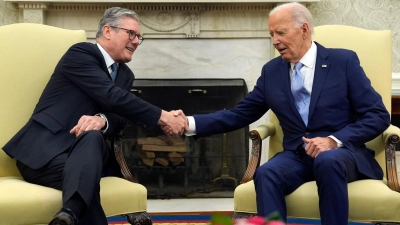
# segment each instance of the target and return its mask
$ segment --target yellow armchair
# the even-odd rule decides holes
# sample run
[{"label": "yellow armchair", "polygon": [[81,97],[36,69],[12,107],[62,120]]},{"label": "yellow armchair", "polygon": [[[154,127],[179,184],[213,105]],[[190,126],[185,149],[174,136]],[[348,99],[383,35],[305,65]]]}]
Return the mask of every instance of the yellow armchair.
[{"label": "yellow armchair", "polygon": [[[384,133],[368,143],[367,146],[375,151],[375,157],[383,169],[385,178],[381,180],[364,180],[353,182],[348,184],[350,210],[349,215],[349,221],[370,222],[376,223],[385,222],[400,224],[400,187],[396,169],[395,152],[395,145],[399,140],[400,128],[391,125]],[[387,30],[381,31],[375,31],[340,25],[328,25],[315,28],[314,40],[326,47],[351,49],[357,52],[362,66],[376,91],[382,95],[383,101],[389,113],[391,109],[392,53],[392,42],[391,31]],[[283,134],[276,116],[271,112],[269,122],[258,127],[250,132],[250,138],[252,142],[252,150],[249,164],[241,183],[234,191],[234,218],[248,217],[257,213],[255,190],[252,178],[255,170],[260,164],[262,140],[269,137],[269,158],[282,150],[282,142]],[[318,196],[316,183],[312,181],[304,184],[295,191],[286,197],[288,217],[298,218],[319,219]]]},{"label": "yellow armchair", "polygon": [[[86,33],[82,30],[74,31],[38,24],[20,23],[0,27],[0,68],[1,72],[0,87],[1,104],[0,117],[0,147],[4,146],[7,141],[27,122],[38,100],[58,61],[61,57],[72,44],[86,41]],[[14,161],[0,149],[0,225],[17,225],[47,224],[62,207],[62,198],[61,191],[25,182],[18,171]],[[101,202],[107,216],[126,215],[128,220],[132,224],[138,224],[151,225],[151,220],[147,213],[147,191],[144,186],[116,177],[101,178]]]}]

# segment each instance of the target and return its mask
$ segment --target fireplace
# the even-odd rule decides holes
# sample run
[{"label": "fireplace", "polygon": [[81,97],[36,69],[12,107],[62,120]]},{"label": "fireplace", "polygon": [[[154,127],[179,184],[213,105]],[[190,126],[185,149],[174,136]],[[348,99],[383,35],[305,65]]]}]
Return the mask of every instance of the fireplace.
[{"label": "fireplace", "polygon": [[[196,139],[184,136],[173,138],[168,137],[159,129],[147,131],[129,122],[124,130],[123,151],[129,168],[138,181],[148,189],[148,198],[214,197],[233,197],[233,191],[244,174],[247,166],[249,151],[248,134],[249,128],[247,127],[231,132],[213,135]],[[247,95],[247,87],[244,79],[136,79],[131,91],[143,99],[168,111],[175,109],[182,109],[186,115],[201,114],[232,108],[243,98]]]}]

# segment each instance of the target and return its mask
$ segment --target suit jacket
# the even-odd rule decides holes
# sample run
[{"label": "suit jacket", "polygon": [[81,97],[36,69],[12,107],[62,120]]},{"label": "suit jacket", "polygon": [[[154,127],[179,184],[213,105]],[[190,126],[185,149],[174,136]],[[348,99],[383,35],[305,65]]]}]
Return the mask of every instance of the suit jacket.
[{"label": "suit jacket", "polygon": [[47,163],[55,156],[68,149],[75,139],[75,135],[68,133],[77,123],[82,115],[94,115],[98,113],[104,113],[108,119],[109,127],[107,134],[111,136],[119,132],[126,123],[125,117],[143,127],[150,129],[156,126],[161,114],[161,109],[142,100],[129,92],[135,76],[126,65],[121,63],[118,70],[118,74],[115,83],[112,81],[102,54],[96,44],[86,43],[79,43],[74,45],[66,52],[57,65],[37,104],[31,117],[27,123],[3,148],[7,154],[34,169],[40,168]]},{"label": "suit jacket", "polygon": [[374,152],[366,148],[364,143],[371,140],[383,132],[390,125],[390,116],[383,104],[381,96],[373,89],[361,66],[358,58],[355,52],[343,49],[329,49],[317,44],[317,54],[309,113],[309,121],[307,127],[303,122],[296,108],[294,99],[291,93],[289,72],[291,64],[279,57],[273,59],[265,65],[253,91],[234,108],[230,110],[219,111],[208,115],[194,115],[196,123],[196,131],[199,136],[225,132],[241,128],[257,120],[270,109],[275,113],[278,118],[284,134],[283,143],[284,150],[296,150],[303,142],[301,138],[325,137],[331,135],[341,140],[344,145],[353,155],[360,172],[371,178],[381,179],[383,175],[382,169],[373,157]]}]

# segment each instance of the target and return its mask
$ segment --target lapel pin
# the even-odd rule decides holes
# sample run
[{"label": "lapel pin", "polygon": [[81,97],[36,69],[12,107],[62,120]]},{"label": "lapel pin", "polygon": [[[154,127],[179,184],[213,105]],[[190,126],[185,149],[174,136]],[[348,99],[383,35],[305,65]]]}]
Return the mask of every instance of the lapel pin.
[{"label": "lapel pin", "polygon": [[328,66],[325,64],[323,64],[322,67],[325,68]]}]

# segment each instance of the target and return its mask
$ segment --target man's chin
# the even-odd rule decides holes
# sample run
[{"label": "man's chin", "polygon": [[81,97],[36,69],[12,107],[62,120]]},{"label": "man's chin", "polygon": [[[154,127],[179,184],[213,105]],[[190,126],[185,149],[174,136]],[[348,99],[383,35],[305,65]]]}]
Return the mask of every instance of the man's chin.
[{"label": "man's chin", "polygon": [[129,57],[124,57],[124,63],[127,63],[131,61],[132,60],[132,56],[127,56]]},{"label": "man's chin", "polygon": [[282,59],[286,61],[289,61],[289,58],[287,56],[283,55],[281,55]]}]

